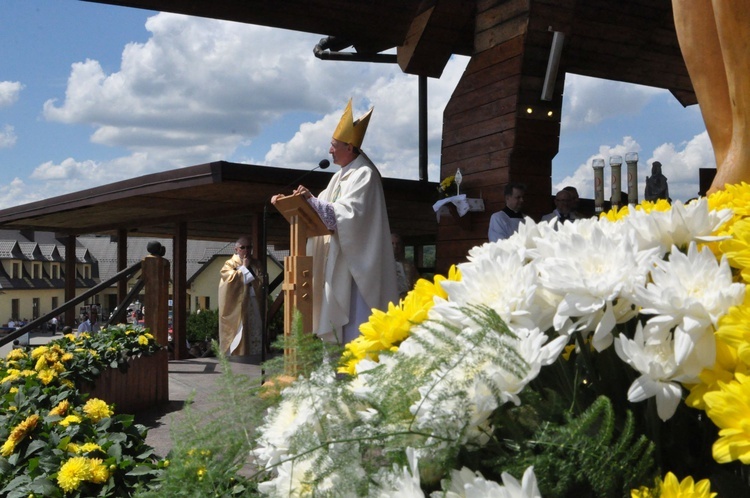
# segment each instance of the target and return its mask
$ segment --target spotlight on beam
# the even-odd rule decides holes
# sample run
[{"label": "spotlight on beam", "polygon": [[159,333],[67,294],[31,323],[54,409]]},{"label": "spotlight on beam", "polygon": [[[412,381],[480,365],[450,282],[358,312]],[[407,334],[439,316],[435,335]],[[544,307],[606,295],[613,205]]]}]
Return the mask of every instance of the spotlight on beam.
[{"label": "spotlight on beam", "polygon": [[554,31],[547,68],[542,91],[541,100],[550,101],[553,99],[553,94],[557,76],[561,54],[564,42],[564,33],[558,31]]}]

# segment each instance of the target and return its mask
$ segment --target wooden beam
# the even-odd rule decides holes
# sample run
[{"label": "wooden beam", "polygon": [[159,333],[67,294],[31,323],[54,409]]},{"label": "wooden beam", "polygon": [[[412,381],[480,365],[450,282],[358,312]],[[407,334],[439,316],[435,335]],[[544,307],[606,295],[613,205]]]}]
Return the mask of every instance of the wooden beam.
[{"label": "wooden beam", "polygon": [[452,54],[466,26],[473,20],[474,8],[473,2],[466,2],[462,0],[442,0],[436,2],[413,18],[405,37],[403,44],[397,48],[397,61],[402,70],[406,73],[439,78]]}]

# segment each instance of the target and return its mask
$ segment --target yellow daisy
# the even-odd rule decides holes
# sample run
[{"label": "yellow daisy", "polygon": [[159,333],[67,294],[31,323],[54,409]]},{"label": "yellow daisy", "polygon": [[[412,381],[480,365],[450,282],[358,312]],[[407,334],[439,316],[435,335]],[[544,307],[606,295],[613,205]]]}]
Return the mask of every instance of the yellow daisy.
[{"label": "yellow daisy", "polygon": [[703,399],[707,407],[706,412],[709,417],[719,429],[719,438],[715,441],[712,449],[714,459],[720,463],[726,463],[738,460],[745,464],[750,463],[750,376],[737,372],[736,379],[730,382],[718,382],[719,389],[705,394]]}]

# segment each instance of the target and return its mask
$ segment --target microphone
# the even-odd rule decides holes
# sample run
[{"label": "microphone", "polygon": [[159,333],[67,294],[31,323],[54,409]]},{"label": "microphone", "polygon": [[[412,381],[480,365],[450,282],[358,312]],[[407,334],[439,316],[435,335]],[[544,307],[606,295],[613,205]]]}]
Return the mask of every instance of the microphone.
[{"label": "microphone", "polygon": [[279,189],[281,191],[288,189],[289,187],[296,186],[306,177],[313,172],[319,169],[324,170],[322,169],[327,169],[330,165],[330,161],[327,159],[322,159],[316,167],[306,172],[297,178],[292,182]]}]

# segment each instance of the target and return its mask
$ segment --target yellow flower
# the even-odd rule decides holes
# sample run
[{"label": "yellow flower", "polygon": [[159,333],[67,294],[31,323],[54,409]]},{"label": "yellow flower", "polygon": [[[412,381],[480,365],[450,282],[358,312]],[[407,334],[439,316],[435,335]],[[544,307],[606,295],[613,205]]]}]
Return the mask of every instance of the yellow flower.
[{"label": "yellow flower", "polygon": [[77,451],[79,453],[88,453],[96,451],[103,451],[103,450],[100,445],[97,444],[92,442],[87,442],[80,446]]},{"label": "yellow flower", "polygon": [[616,222],[621,220],[629,215],[629,207],[630,206],[626,205],[618,209],[616,207],[608,211],[600,214],[600,219],[607,219],[612,222]]},{"label": "yellow flower", "polygon": [[718,494],[710,492],[710,480],[704,479],[695,484],[692,477],[688,476],[681,483],[672,472],[668,472],[663,480],[657,479],[656,487],[652,489],[642,487],[637,490],[631,490],[631,498],[713,498]]},{"label": "yellow flower", "polygon": [[92,458],[94,459],[89,459],[90,473],[90,481],[96,484],[101,484],[105,482],[109,479],[110,475],[108,467],[104,464],[102,460],[97,458]]},{"label": "yellow flower", "polygon": [[743,279],[746,283],[750,281],[750,218],[745,218],[735,222],[728,233],[732,238],[723,240],[718,243],[719,252],[727,257],[728,261],[732,267],[740,269]]},{"label": "yellow flower", "polygon": [[199,481],[202,481],[206,473],[206,471],[205,467],[200,467],[196,472],[197,476]]},{"label": "yellow flower", "polygon": [[720,463],[727,463],[732,461],[739,460],[746,464],[750,463],[750,376],[736,373],[736,380],[729,382],[718,382],[719,390],[706,393],[703,398],[707,407],[706,412],[709,417],[719,429],[719,437],[712,447],[714,459]]},{"label": "yellow flower", "polygon": [[62,400],[62,401],[55,406],[55,407],[50,410],[49,415],[65,416],[70,407],[70,404],[68,400]]},{"label": "yellow flower", "polygon": [[68,427],[71,424],[80,424],[82,420],[80,416],[73,414],[67,416],[63,419],[59,421],[59,424],[64,427]]},{"label": "yellow flower", "polygon": [[31,358],[35,360],[44,355],[50,349],[46,346],[39,346],[34,349],[31,354]]},{"label": "yellow flower", "polygon": [[63,491],[68,492],[76,490],[83,481],[88,480],[91,476],[91,471],[89,461],[86,457],[72,457],[61,466],[57,479],[58,484]]},{"label": "yellow flower", "polygon": [[138,344],[142,346],[145,346],[149,344],[149,340],[146,336],[142,335],[139,335],[138,338]]},{"label": "yellow flower", "polygon": [[714,366],[710,369],[704,369],[699,376],[700,382],[696,384],[687,386],[691,392],[685,401],[686,405],[696,409],[706,410],[706,405],[703,399],[706,393],[714,391],[719,389],[719,382],[727,383],[733,380],[736,373],[748,373],[748,366],[740,361],[737,354],[737,350],[721,340],[716,340],[716,358]]},{"label": "yellow flower", "polygon": [[26,358],[27,356],[24,350],[19,348],[15,348],[17,349],[11,349],[6,356],[6,360],[11,361],[18,361]]},{"label": "yellow flower", "polygon": [[0,454],[6,457],[10,456],[19,442],[20,442],[36,428],[40,416],[36,414],[32,414],[14,428],[13,428],[5,442],[0,449]]},{"label": "yellow flower", "polygon": [[92,398],[87,401],[83,408],[83,411],[92,421],[97,422],[103,418],[112,417],[113,412],[108,404],[102,400],[96,398]]},{"label": "yellow flower", "polygon": [[57,373],[55,370],[47,368],[39,371],[38,376],[39,380],[45,385],[50,384],[54,380],[57,375]]},{"label": "yellow flower", "polygon": [[[446,278],[440,275],[436,275],[433,282],[423,279],[418,280],[413,290],[397,305],[389,303],[387,312],[374,310],[368,321],[360,326],[360,336],[348,343],[341,359],[341,365],[337,371],[352,375],[356,374],[356,365],[364,358],[378,361],[380,351],[395,351],[400,343],[408,337],[413,326],[423,322],[427,317],[427,313],[433,305],[436,296],[446,299],[447,295],[440,284]],[[454,264],[449,271],[449,280],[460,280],[460,272]]]},{"label": "yellow flower", "polygon": [[718,340],[736,349],[739,359],[747,365],[750,365],[750,293],[746,293],[745,300],[742,305],[730,308],[729,312],[720,319],[715,334]]}]

